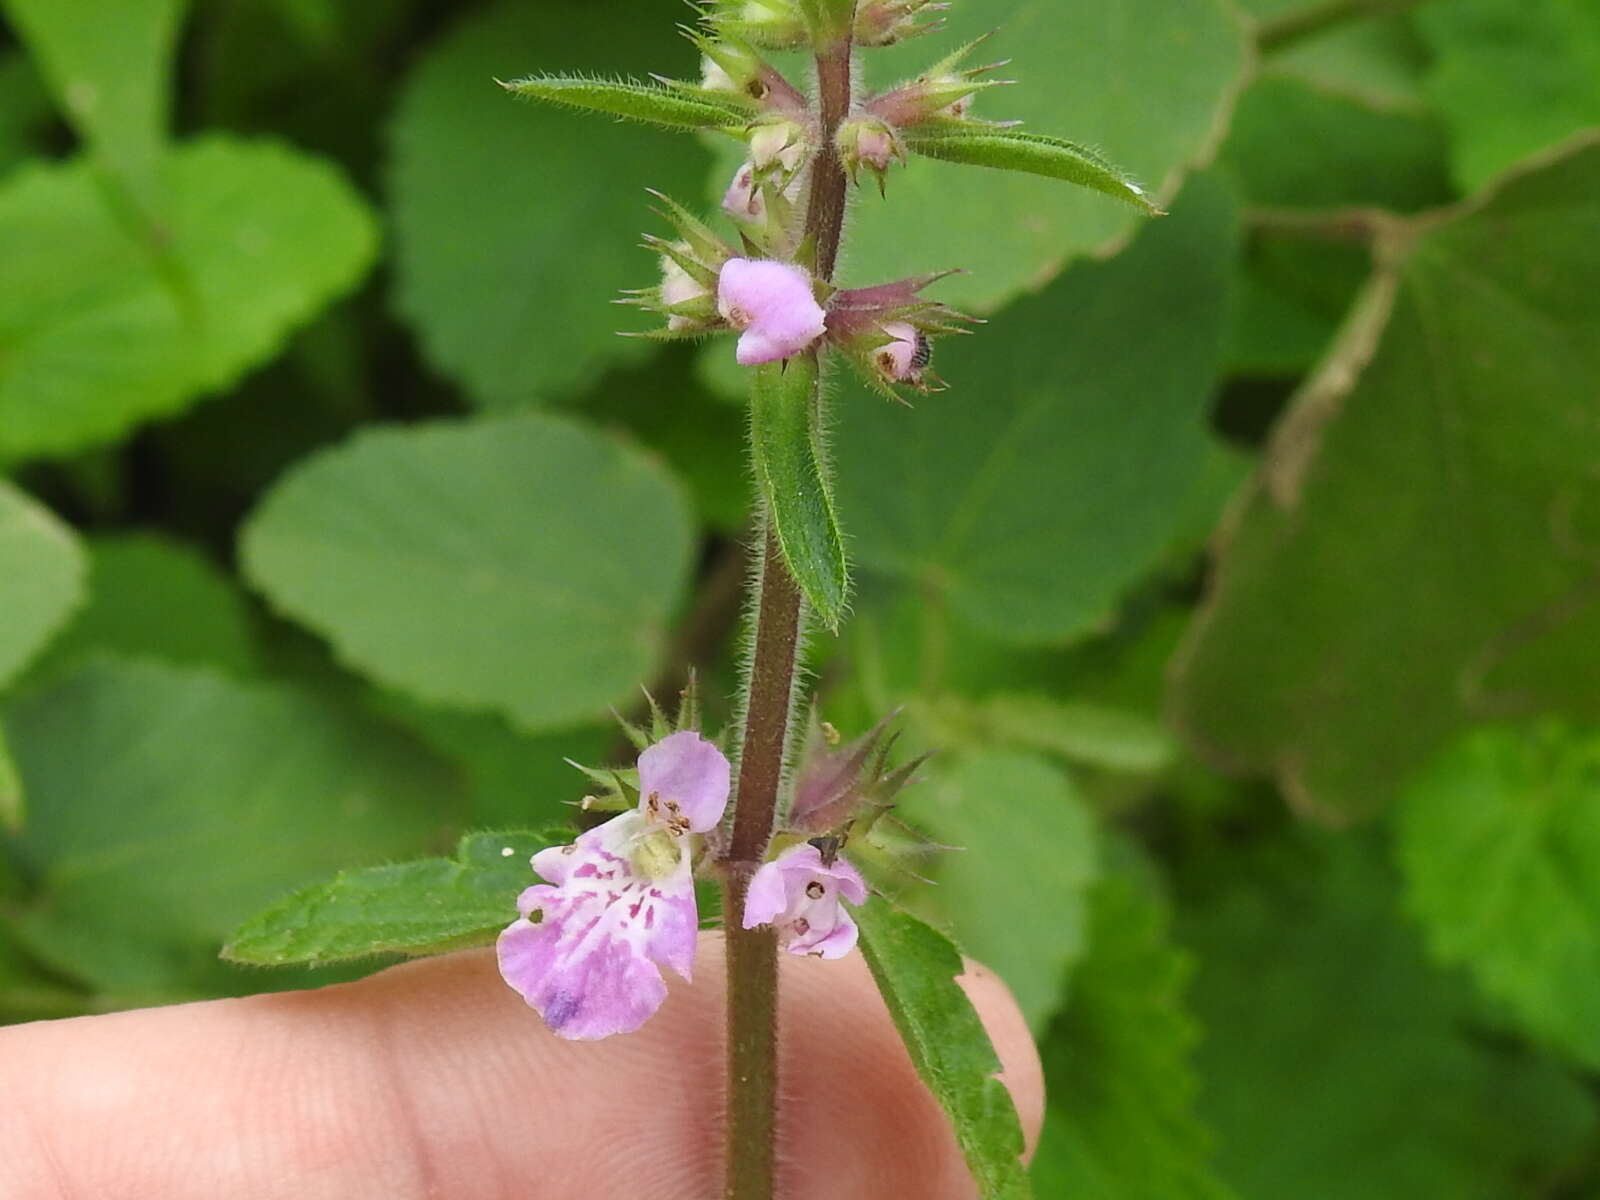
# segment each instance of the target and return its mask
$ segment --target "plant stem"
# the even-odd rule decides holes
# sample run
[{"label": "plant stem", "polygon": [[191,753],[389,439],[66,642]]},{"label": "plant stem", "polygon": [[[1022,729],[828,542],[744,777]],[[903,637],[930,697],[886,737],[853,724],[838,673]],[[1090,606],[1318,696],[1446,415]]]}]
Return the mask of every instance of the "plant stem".
[{"label": "plant stem", "polygon": [[[724,869],[724,924],[727,949],[727,1200],[774,1200],[776,1183],[778,970],[776,932],[770,927],[744,930],[741,916],[750,879],[766,855],[775,823],[788,748],[794,725],[795,691],[804,639],[805,605],[769,521],[763,530],[754,626],[732,831]],[[823,144],[813,163],[805,233],[816,249],[816,273],[831,281],[838,257],[847,202],[847,183],[833,137],[852,106],[851,47],[848,38],[816,56]]]}]

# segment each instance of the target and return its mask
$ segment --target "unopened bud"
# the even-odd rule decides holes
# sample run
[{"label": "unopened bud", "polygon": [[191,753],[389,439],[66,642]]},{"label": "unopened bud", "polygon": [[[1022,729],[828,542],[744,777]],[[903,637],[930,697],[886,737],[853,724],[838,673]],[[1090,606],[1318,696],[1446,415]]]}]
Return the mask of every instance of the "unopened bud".
[{"label": "unopened bud", "polygon": [[942,20],[922,21],[921,17],[927,14],[942,11],[949,6],[944,3],[931,3],[927,0],[863,0],[857,9],[854,30],[855,40],[859,45],[875,47],[888,46],[907,39],[935,31],[943,24]]},{"label": "unopened bud", "polygon": [[809,150],[807,131],[799,122],[785,119],[758,124],[750,135],[751,162],[759,173],[779,169],[787,177],[796,173],[806,160]]},{"label": "unopened bud", "polygon": [[[715,309],[710,299],[712,290],[693,276],[670,255],[662,255],[661,262],[663,276],[660,288],[662,306],[669,310],[681,306],[692,305],[698,301],[705,301],[706,317],[714,315]],[[706,323],[696,315],[680,312],[668,312],[668,330],[678,332],[699,328]]]},{"label": "unopened bud", "polygon": [[892,126],[880,118],[872,116],[851,118],[840,126],[837,137],[837,145],[842,165],[853,179],[860,167],[865,166],[881,178],[893,161],[905,161],[905,153]]},{"label": "unopened bud", "polygon": [[793,0],[721,0],[711,18],[715,25],[756,45],[771,49],[794,49],[809,43],[809,28],[800,5]]},{"label": "unopened bud", "polygon": [[725,192],[722,204],[724,211],[740,222],[756,224],[764,223],[766,215],[766,204],[754,162],[745,162],[739,167]]}]

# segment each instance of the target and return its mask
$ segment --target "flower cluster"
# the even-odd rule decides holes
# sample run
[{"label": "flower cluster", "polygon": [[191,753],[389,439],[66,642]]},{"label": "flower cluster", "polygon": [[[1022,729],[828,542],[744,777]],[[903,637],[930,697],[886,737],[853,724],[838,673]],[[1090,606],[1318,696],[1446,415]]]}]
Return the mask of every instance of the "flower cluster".
[{"label": "flower cluster", "polygon": [[[643,748],[637,763],[637,802],[565,845],[540,851],[530,862],[544,882],[527,888],[518,899],[519,918],[502,931],[497,944],[501,974],[559,1037],[593,1039],[637,1029],[662,1005],[667,991],[661,967],[690,979],[699,921],[694,888],[694,868],[708,835],[714,836],[729,799],[731,765],[715,744],[689,728],[668,733],[658,713],[655,738],[630,726],[628,731]],[[846,906],[867,901],[868,883],[842,851],[861,842],[920,764],[920,758],[889,770],[886,764],[894,738],[885,736],[892,716],[852,743],[837,747],[813,726],[775,856],[753,872],[739,919],[745,929],[771,924],[785,950],[794,955],[840,958],[854,949],[859,931]],[[594,772],[595,778],[611,778],[614,797],[632,796],[633,785],[614,773]]]},{"label": "flower cluster", "polygon": [[[733,243],[669,200],[663,214],[676,228],[677,238],[646,237],[646,245],[661,254],[662,278],[658,286],[631,293],[625,301],[662,314],[667,326],[643,336],[689,339],[729,331],[739,334],[736,358],[742,366],[773,362],[831,347],[884,395],[900,399],[900,387],[930,391],[940,384],[929,370],[933,337],[962,330],[963,316],[917,293],[938,275],[858,289],[837,289],[816,277],[804,237],[802,193],[824,152],[830,152],[854,181],[865,171],[883,191],[891,168],[906,161],[905,131],[984,125],[969,114],[976,94],[1006,81],[981,78],[1001,64],[963,68],[970,45],[893,88],[862,98],[830,134],[805,94],[762,56],[765,49],[793,49],[809,40],[805,20],[794,0],[713,0],[705,12],[704,27],[689,32],[703,59],[700,82],[676,85],[685,95],[714,96],[735,107],[743,124],[728,129],[744,142],[745,154],[725,189],[721,209],[733,225]],[[865,0],[856,7],[854,37],[861,46],[885,46],[928,32],[941,23],[934,15],[945,6],[921,0]]]}]

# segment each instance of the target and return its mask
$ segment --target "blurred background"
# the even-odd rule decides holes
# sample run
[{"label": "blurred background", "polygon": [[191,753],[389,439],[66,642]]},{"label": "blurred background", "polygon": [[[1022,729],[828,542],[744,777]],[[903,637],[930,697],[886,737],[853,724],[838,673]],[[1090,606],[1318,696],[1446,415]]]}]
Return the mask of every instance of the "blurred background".
[{"label": "blurred background", "polygon": [[[851,620],[816,641],[818,715],[852,737],[899,705],[904,754],[938,748],[896,815],[957,851],[920,860],[903,896],[1007,977],[1038,1035],[1049,1075],[1050,1118],[1034,1173],[1043,1197],[1582,1197],[1600,1184],[1600,8],[1590,0],[958,0],[946,35],[874,55],[871,80],[889,84],[987,29],[1021,87],[983,94],[979,111],[1092,144],[1160,193],[1172,215],[1154,222],[1062,184],[919,161],[856,198],[840,278],[850,286],[958,266],[936,294],[990,322],[935,353],[950,388],[904,410],[840,383],[831,442],[858,589]],[[665,348],[616,335],[634,316],[608,302],[657,281],[646,186],[711,211],[739,148],[529,107],[493,84],[538,70],[698,74],[673,3],[564,0],[0,0],[0,1020],[22,1020],[325,982],[368,970],[243,970],[215,958],[227,931],[278,895],[344,867],[444,852],[462,830],[535,828],[566,820],[585,783],[562,759],[605,762],[620,744],[608,711],[699,668],[714,721],[727,719],[748,514],[739,374],[728,341]]]}]

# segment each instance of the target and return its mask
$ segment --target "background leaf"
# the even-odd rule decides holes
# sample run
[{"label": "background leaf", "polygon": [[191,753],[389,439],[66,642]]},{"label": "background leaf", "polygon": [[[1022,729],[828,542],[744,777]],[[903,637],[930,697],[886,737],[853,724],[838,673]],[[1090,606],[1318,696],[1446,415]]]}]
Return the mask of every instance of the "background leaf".
[{"label": "background leaf", "polygon": [[1347,352],[1277,434],[1272,459],[1221,544],[1219,573],[1174,679],[1174,708],[1203,749],[1234,767],[1275,770],[1296,803],[1326,815],[1372,812],[1449,734],[1487,712],[1542,703],[1585,714],[1600,705],[1585,652],[1600,634],[1593,577],[1600,538],[1600,484],[1588,467],[1600,452],[1594,397],[1600,389],[1600,321],[1589,298],[1600,285],[1600,143],[1590,141],[1559,160],[1515,178],[1479,207],[1443,224],[1424,226],[1398,273],[1392,305],[1381,281],[1354,331],[1378,338],[1369,366]]},{"label": "background leaf", "polygon": [[659,132],[623,126],[614,121],[516,103],[492,82],[525,73],[530,68],[607,73],[697,73],[686,42],[674,55],[664,31],[670,19],[651,0],[614,0],[601,22],[585,0],[557,0],[532,6],[513,2],[489,9],[464,24],[432,50],[409,80],[392,127],[389,182],[398,242],[397,308],[416,326],[430,361],[465,388],[474,403],[494,407],[527,404],[572,392],[606,366],[640,360],[650,344],[615,336],[626,321],[609,303],[624,288],[648,287],[660,280],[657,261],[631,246],[630,231],[652,229],[647,186],[687,199],[699,191],[708,160],[698,146]]},{"label": "background leaf", "polygon": [[1187,496],[1202,477],[1209,447],[1204,418],[1227,327],[1236,219],[1229,196],[1213,179],[1196,180],[1166,218],[1150,224],[1127,251],[1107,263],[1080,264],[1041,295],[1015,306],[992,331],[940,350],[936,366],[955,388],[922,401],[910,412],[853,391],[842,397],[836,442],[840,509],[860,565],[936,588],[964,620],[997,636],[1021,642],[1061,641],[1102,623],[1127,588],[1169,547]]},{"label": "background leaf", "polygon": [[1585,128],[1600,126],[1600,10],[1586,0],[1530,0],[1510,5],[1501,0],[1453,0],[1448,4],[1428,6],[1416,18],[1434,58],[1426,90],[1445,116],[1452,133],[1452,156],[1456,180],[1466,189],[1479,187],[1529,154],[1547,148]]},{"label": "background leaf", "polygon": [[1200,1032],[1183,1007],[1183,993],[1192,968],[1190,958],[1168,943],[1167,918],[1160,905],[1123,878],[1107,877],[1093,895],[1090,952],[1073,975],[1066,1005],[1041,1046],[1049,1084],[1045,1127],[1031,1173],[1037,1189],[1048,1196],[1091,1196],[1108,1200],[1159,1196],[1176,1200],[1222,1200],[1232,1194],[1211,1168],[1211,1138],[1194,1113],[1197,1080],[1189,1058]]},{"label": "background leaf", "polygon": [[28,825],[16,845],[35,894],[16,924],[40,958],[97,988],[126,994],[183,995],[226,987],[214,955],[224,933],[277,895],[348,864],[418,852],[459,801],[449,771],[404,736],[278,685],[241,685],[204,670],[109,659],[95,662],[12,701],[4,716],[29,803]]},{"label": "background leaf", "polygon": [[147,219],[158,215],[159,166],[167,133],[171,68],[186,0],[119,0],[110,6],[95,0],[5,0],[4,10],[26,38],[50,82],[61,107],[99,160],[108,165]]},{"label": "background leaf", "polygon": [[956,1136],[985,1200],[1028,1197],[1032,1193],[1021,1165],[1022,1134],[1009,1093],[994,1077],[1001,1067],[973,1008],[954,978],[965,969],[959,954],[947,939],[913,916],[896,910],[880,897],[874,897],[856,911],[863,952],[918,1072],[953,1122]]},{"label": "background leaf", "polygon": [[1406,789],[1399,817],[1397,854],[1406,879],[1409,906],[1421,921],[1432,952],[1444,963],[1467,966],[1487,994],[1506,1004],[1518,1022],[1538,1039],[1558,1046],[1589,1067],[1600,1065],[1600,768],[1600,738],[1551,724],[1534,729],[1486,728],[1466,734],[1441,755]]},{"label": "background leaf", "polygon": [[0,612],[0,685],[5,683],[57,633],[82,598],[86,560],[75,534],[48,510],[25,493],[0,478]]},{"label": "background leaf", "polygon": [[436,858],[342,872],[329,881],[300,889],[251,917],[230,936],[222,954],[231,961],[261,965],[312,964],[388,952],[427,954],[488,943],[517,916],[516,897],[536,880],[528,863],[533,853],[571,838],[521,832],[472,834],[463,838],[451,859]]},{"label": "background leaf", "polygon": [[278,145],[213,137],[187,145],[167,158],[165,179],[170,196],[165,273],[113,219],[85,163],[23,167],[0,182],[0,260],[7,264],[8,286],[0,291],[0,460],[62,454],[117,438],[139,422],[177,411],[207,392],[224,387],[277,351],[288,332],[361,278],[375,250],[375,231],[367,208],[331,166]]},{"label": "background leaf", "polygon": [[690,528],[686,501],[676,483],[654,461],[563,419],[536,414],[403,429],[374,430],[301,466],[275,488],[249,523],[241,548],[246,570],[277,607],[328,636],[342,659],[373,678],[422,699],[458,707],[498,709],[532,730],[600,716],[651,676],[688,567]]},{"label": "background leaf", "polygon": [[1179,939],[1199,953],[1192,1002],[1206,1033],[1200,1045],[1201,1114],[1216,1129],[1220,1172],[1245,1200],[1364,1200],[1376,1196],[1448,1196],[1471,1200],[1540,1193],[1540,1174],[1553,1183],[1582,1151],[1595,1129],[1595,1103],[1573,1079],[1515,1047],[1474,1033],[1472,1007],[1457,980],[1429,970],[1414,937],[1398,923],[1395,885],[1374,845],[1347,835],[1269,844],[1214,865],[1205,883],[1193,882],[1180,902]]},{"label": "background leaf", "polygon": [[[938,41],[950,47],[998,29],[998,34],[977,52],[992,59],[1014,58],[1006,73],[1028,83],[983,94],[975,113],[987,119],[1022,119],[1028,132],[1064,137],[1104,152],[1166,208],[1180,187],[1185,169],[1208,162],[1225,126],[1231,103],[1249,68],[1243,24],[1225,0],[1108,0],[1090,5],[1001,0],[955,5],[947,15],[949,34]],[[845,276],[852,287],[948,267],[970,271],[941,285],[941,296],[957,306],[986,310],[1053,277],[1070,258],[1125,240],[1144,218],[1115,200],[1047,180],[916,160],[890,179],[888,202],[865,195],[852,211]],[[920,73],[941,52],[932,40],[916,39],[870,58],[871,85],[887,86]]]}]

